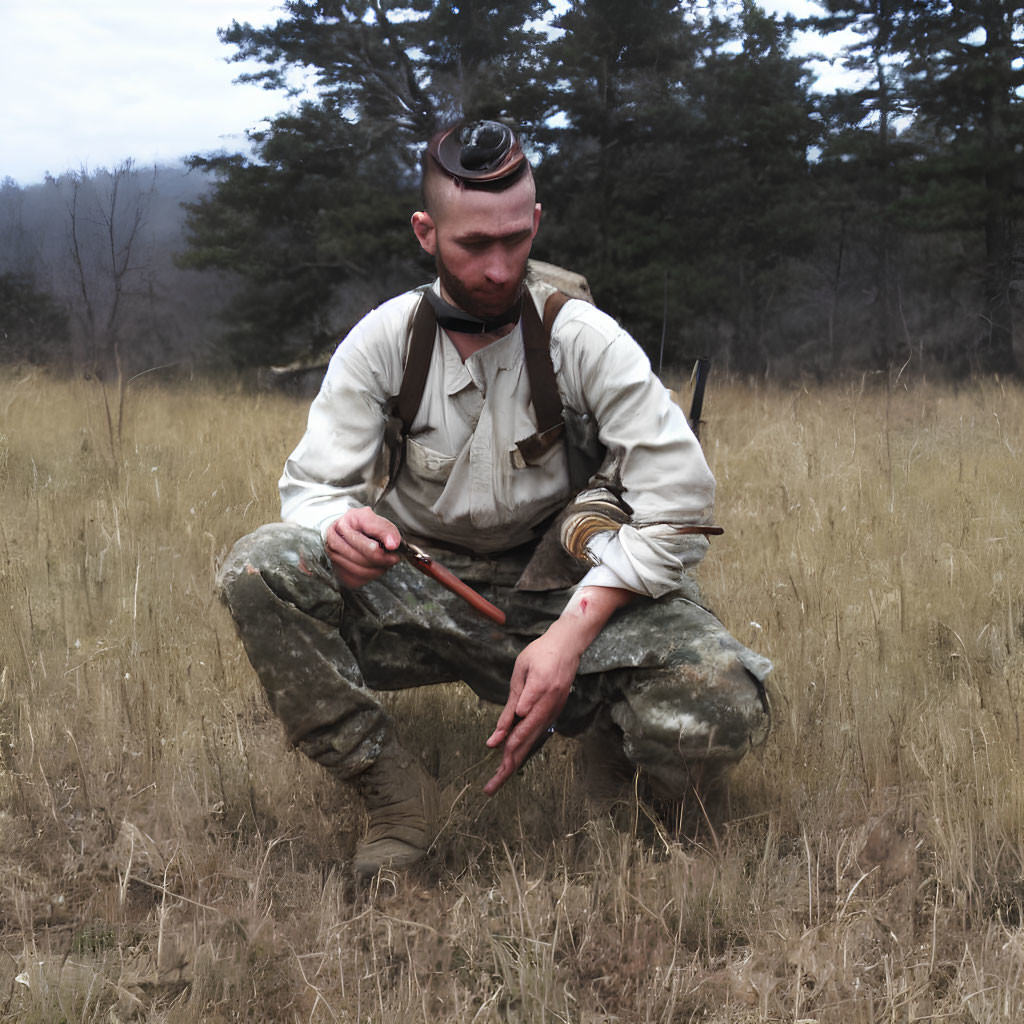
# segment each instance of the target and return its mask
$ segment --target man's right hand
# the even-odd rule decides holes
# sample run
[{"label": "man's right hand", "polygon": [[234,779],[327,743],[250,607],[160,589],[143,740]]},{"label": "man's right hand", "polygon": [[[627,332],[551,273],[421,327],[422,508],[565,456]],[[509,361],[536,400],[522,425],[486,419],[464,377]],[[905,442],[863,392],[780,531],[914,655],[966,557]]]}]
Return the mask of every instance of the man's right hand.
[{"label": "man's right hand", "polygon": [[339,581],[348,589],[356,589],[377,578],[402,559],[396,550],[402,540],[399,531],[391,522],[379,516],[370,507],[359,507],[346,512],[329,526],[325,540],[325,547]]}]

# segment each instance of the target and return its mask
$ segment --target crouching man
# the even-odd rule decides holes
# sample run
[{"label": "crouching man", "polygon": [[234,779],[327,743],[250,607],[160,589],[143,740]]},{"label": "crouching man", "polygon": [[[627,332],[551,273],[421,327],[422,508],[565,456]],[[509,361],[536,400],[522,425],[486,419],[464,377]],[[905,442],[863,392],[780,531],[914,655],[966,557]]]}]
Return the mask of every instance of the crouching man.
[{"label": "crouching man", "polygon": [[[357,848],[354,870],[360,878],[420,860],[430,843],[437,784],[407,751],[373,692],[462,679],[484,700],[503,706],[487,745],[501,751],[500,765],[483,790],[496,793],[550,729],[568,735],[590,734],[589,752],[639,770],[661,796],[685,795],[696,774],[717,773],[767,737],[766,660],[739,644],[703,605],[688,572],[707,551],[715,484],[698,443],[636,342],[608,316],[528,275],[527,260],[541,219],[532,174],[515,134],[495,121],[454,125],[431,140],[422,156],[423,208],[411,216],[414,235],[438,267],[435,283],[386,302],[363,319],[339,345],[311,410],[305,435],[287,462],[280,484],[284,522],[265,526],[238,542],[219,574],[221,591],[269,701],[293,744],[358,790],[369,813],[369,830]],[[417,551],[436,559],[505,614],[500,625],[418,570],[406,556]]]}]

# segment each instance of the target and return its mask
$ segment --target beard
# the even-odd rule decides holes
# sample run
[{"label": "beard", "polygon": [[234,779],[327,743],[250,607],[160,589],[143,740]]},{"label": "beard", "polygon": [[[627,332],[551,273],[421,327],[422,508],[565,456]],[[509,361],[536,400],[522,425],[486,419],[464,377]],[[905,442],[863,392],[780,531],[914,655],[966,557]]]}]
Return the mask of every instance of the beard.
[{"label": "beard", "polygon": [[495,319],[512,310],[520,301],[525,290],[526,268],[525,259],[517,279],[506,287],[494,292],[481,292],[472,288],[450,271],[438,250],[435,255],[436,268],[444,291],[458,308],[470,316],[482,320]]}]

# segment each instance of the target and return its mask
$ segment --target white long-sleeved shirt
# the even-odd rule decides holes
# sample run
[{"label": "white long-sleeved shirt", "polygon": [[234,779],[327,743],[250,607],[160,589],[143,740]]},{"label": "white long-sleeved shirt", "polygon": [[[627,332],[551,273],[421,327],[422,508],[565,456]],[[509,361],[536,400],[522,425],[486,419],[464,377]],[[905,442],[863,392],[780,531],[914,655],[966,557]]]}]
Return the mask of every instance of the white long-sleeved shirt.
[{"label": "white long-sleeved shirt", "polygon": [[[521,327],[463,360],[444,331],[438,328],[422,401],[407,438],[406,459],[393,488],[381,502],[372,478],[383,438],[388,402],[400,390],[418,292],[408,292],[383,304],[360,321],[337,348],[310,412],[306,433],[286,463],[280,486],[283,518],[322,532],[347,509],[371,504],[402,531],[486,554],[510,549],[534,537],[536,527],[571,499],[564,441],[557,443],[534,465],[522,466],[515,443],[537,432],[523,351]],[[584,301],[568,301],[554,321],[551,338],[552,361],[563,406],[595,419],[599,439],[617,461],[624,499],[634,511],[632,523],[593,538],[588,549],[594,565],[579,585],[617,586],[656,598],[679,587],[683,572],[702,558],[708,543],[702,536],[679,536],[668,524],[710,523],[715,482],[685,416],[655,375],[640,347],[609,317]],[[552,288],[532,281],[529,290],[540,311]]]}]

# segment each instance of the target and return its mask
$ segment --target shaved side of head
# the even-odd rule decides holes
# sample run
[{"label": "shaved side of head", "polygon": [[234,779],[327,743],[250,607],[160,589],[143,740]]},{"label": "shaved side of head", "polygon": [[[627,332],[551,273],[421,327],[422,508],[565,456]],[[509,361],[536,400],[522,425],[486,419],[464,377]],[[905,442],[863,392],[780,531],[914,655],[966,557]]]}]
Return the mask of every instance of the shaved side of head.
[{"label": "shaved side of head", "polygon": [[[444,218],[452,204],[465,191],[480,191],[448,175],[425,153],[421,165],[421,197],[424,211],[436,221]],[[531,168],[527,165],[525,174],[509,188],[518,189],[528,186],[531,192],[531,202],[536,200],[536,188]]]}]

